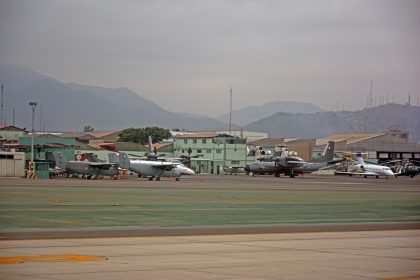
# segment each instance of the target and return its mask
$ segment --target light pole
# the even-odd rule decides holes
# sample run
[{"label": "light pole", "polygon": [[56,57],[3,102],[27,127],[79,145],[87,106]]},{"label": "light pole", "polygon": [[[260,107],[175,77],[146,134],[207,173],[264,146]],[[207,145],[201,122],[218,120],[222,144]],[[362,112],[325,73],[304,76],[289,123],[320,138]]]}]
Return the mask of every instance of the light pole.
[{"label": "light pole", "polygon": [[37,102],[32,101],[28,103],[30,104],[29,105],[32,109],[32,120],[31,141],[31,161],[33,164],[34,160],[34,127],[35,109],[37,106]]}]

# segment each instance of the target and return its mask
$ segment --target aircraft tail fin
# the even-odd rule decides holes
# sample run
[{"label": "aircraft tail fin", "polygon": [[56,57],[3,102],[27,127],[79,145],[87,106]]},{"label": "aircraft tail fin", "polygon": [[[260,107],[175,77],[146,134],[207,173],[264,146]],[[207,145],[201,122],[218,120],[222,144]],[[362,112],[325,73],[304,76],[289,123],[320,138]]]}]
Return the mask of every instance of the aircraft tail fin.
[{"label": "aircraft tail fin", "polygon": [[108,152],[108,161],[111,163],[117,163],[115,164],[119,163],[119,154],[114,152],[110,152],[109,154]]},{"label": "aircraft tail fin", "polygon": [[148,139],[149,152],[152,153],[153,153],[153,147],[152,138],[149,134]]},{"label": "aircraft tail fin", "polygon": [[364,165],[366,163],[364,161],[361,153],[356,153],[356,157],[357,157],[358,164]]},{"label": "aircraft tail fin", "polygon": [[335,142],[333,141],[329,141],[325,148],[325,150],[323,152],[323,156],[324,156],[326,161],[333,161],[334,155]]},{"label": "aircraft tail fin", "polygon": [[120,152],[119,157],[119,164],[120,168],[125,169],[129,169],[130,165],[130,160],[127,154],[125,153]]},{"label": "aircraft tail fin", "polygon": [[334,152],[335,142],[333,141],[329,141],[326,145],[320,157],[317,158],[311,161],[312,162],[333,162],[334,160]]},{"label": "aircraft tail fin", "polygon": [[67,165],[67,161],[63,153],[53,153],[53,154],[55,161],[55,166],[60,169],[65,170]]},{"label": "aircraft tail fin", "polygon": [[130,165],[130,161],[128,156],[127,154],[122,152],[118,153],[110,152],[108,155],[109,162],[112,163],[118,164],[120,168],[127,169],[128,169]]}]

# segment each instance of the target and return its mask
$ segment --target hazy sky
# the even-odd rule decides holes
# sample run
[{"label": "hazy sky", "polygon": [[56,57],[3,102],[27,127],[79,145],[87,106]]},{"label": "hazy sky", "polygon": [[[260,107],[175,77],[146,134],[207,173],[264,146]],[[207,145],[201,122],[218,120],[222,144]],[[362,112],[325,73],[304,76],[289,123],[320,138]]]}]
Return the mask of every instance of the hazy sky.
[{"label": "hazy sky", "polygon": [[233,87],[233,108],[237,109],[254,104],[261,104],[275,100],[285,100],[311,102],[326,109],[335,110],[338,102],[341,109],[359,109],[365,106],[370,80],[374,82],[374,95],[406,103],[410,91],[415,104],[420,95],[420,1],[394,0],[292,1],[214,1],[164,0],[146,1],[122,0],[108,1],[80,0],[64,1],[50,0],[17,1],[0,0],[0,63],[24,66],[66,82],[74,82],[115,88],[125,86],[171,111],[198,113],[213,116],[229,111],[229,87]]}]

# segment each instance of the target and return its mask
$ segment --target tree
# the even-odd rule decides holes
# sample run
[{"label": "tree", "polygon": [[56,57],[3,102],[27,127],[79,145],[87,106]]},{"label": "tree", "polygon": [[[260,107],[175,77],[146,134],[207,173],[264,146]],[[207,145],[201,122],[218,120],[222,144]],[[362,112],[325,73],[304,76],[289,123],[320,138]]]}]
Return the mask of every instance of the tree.
[{"label": "tree", "polygon": [[163,139],[167,139],[171,137],[170,130],[157,127],[146,127],[144,128],[129,128],[122,131],[119,135],[118,142],[128,142],[139,143],[143,145],[148,144],[148,137],[151,135],[153,142],[159,142],[163,140]]}]

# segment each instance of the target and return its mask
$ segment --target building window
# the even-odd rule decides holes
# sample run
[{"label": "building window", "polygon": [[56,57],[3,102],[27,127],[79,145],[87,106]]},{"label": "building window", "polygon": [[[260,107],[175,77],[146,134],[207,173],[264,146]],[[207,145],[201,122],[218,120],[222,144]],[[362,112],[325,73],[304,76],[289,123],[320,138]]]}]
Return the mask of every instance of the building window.
[{"label": "building window", "polygon": [[202,144],[206,144],[206,139],[202,139]]},{"label": "building window", "polygon": [[216,149],[216,153],[220,154],[221,152],[222,154],[222,150],[220,149]]},{"label": "building window", "polygon": [[202,151],[203,150],[199,149],[198,148],[197,153],[202,153]]},{"label": "building window", "polygon": [[210,149],[206,149],[206,153],[212,153],[212,150]]},{"label": "building window", "polygon": [[187,144],[188,143],[188,139],[185,138],[184,140],[184,144]]},{"label": "building window", "polygon": [[196,144],[197,143],[197,139],[193,139],[193,143]]},{"label": "building window", "polygon": [[231,164],[237,164],[237,165],[241,162],[237,160],[233,160],[232,162],[231,160]]},{"label": "building window", "polygon": [[1,154],[0,157],[0,159],[14,159],[14,155],[9,155]]},{"label": "building window", "polygon": [[398,153],[390,153],[389,156],[391,159],[395,159],[399,158],[399,157]]}]

